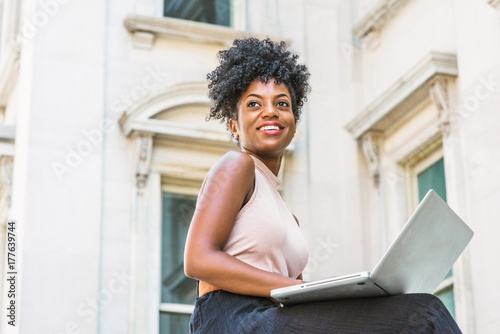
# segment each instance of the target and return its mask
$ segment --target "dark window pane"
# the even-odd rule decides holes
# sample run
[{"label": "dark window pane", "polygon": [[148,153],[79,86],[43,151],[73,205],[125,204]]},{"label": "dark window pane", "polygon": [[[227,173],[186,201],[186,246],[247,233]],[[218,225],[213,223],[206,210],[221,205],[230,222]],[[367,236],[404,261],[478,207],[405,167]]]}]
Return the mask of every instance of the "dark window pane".
[{"label": "dark window pane", "polygon": [[230,0],[165,0],[164,7],[164,14],[165,16],[201,22],[226,26],[230,26],[230,13],[231,11]]},{"label": "dark window pane", "polygon": [[[445,201],[447,200],[446,193],[444,162],[445,160],[441,159],[417,175],[419,200],[421,201],[429,189],[434,189]],[[437,295],[443,302],[451,314],[455,317],[453,284],[451,286]],[[451,277],[453,273],[451,268],[445,278]]]},{"label": "dark window pane", "polygon": [[421,201],[429,189],[433,189],[441,196],[445,202],[446,200],[446,187],[445,182],[444,161],[442,158],[422,172],[417,176],[418,182],[418,186],[419,200]]},{"label": "dark window pane", "polygon": [[175,315],[163,313],[160,313],[160,327],[159,334],[189,334],[189,323],[190,315]]},{"label": "dark window pane", "polygon": [[445,279],[451,277],[453,274],[453,269],[450,269],[450,270],[445,277]]},{"label": "dark window pane", "polygon": [[[162,230],[161,279],[161,303],[170,303],[193,304],[196,293],[196,284],[194,280],[188,278],[184,275],[183,260],[184,247],[190,222],[194,212],[196,201],[196,196],[183,195],[165,192],[162,195]],[[160,314],[160,327],[164,329],[163,333],[176,333],[179,326],[183,329],[182,333],[187,333],[187,327],[185,327],[189,320],[189,316],[165,314]]]},{"label": "dark window pane", "polygon": [[447,308],[455,320],[456,318],[455,314],[455,310],[454,295],[453,286],[450,286],[450,287],[436,295],[443,303]]}]

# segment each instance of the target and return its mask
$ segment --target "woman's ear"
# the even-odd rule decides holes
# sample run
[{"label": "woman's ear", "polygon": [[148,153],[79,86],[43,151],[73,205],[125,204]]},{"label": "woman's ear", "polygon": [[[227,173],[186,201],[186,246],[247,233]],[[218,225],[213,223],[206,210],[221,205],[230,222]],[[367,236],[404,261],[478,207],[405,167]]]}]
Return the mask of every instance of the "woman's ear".
[{"label": "woman's ear", "polygon": [[232,136],[236,139],[238,139],[239,135],[238,134],[237,126],[237,121],[233,118],[232,117],[229,121],[229,126],[232,133]]}]

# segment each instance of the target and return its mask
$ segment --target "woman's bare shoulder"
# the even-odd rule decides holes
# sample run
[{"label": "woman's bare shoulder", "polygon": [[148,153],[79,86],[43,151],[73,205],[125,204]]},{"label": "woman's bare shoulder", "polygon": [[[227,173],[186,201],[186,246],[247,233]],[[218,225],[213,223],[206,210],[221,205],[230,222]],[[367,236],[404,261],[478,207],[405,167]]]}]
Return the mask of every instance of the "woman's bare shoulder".
[{"label": "woman's bare shoulder", "polygon": [[226,174],[220,176],[231,178],[243,178],[245,179],[249,177],[253,179],[254,172],[255,168],[255,164],[252,158],[246,153],[239,151],[230,151],[225,154],[215,165],[213,169],[214,176],[218,174]]},{"label": "woman's bare shoulder", "polygon": [[223,156],[211,169],[208,175],[207,175],[204,193],[208,191],[212,193],[216,191],[219,195],[222,192],[228,191],[237,196],[242,192],[243,197],[246,198],[248,193],[253,189],[255,174],[255,165],[253,159],[246,153],[238,151],[230,151]]}]

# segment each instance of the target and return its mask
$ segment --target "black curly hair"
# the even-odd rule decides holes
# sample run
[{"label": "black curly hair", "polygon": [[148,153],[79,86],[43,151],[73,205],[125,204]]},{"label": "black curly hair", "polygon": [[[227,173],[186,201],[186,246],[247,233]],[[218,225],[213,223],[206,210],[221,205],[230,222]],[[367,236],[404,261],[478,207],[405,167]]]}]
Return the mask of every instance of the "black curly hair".
[{"label": "black curly hair", "polygon": [[274,78],[275,82],[285,84],[291,95],[293,112],[296,120],[300,120],[301,108],[310,89],[308,82],[310,74],[306,66],[297,63],[298,55],[288,51],[285,42],[274,42],[268,38],[261,40],[252,37],[234,40],[232,47],[219,51],[218,56],[220,63],[216,69],[207,75],[210,100],[212,104],[207,120],[214,119],[225,121],[228,128],[230,118],[237,119],[237,105],[242,95],[253,81],[259,80],[266,84],[270,78]]}]

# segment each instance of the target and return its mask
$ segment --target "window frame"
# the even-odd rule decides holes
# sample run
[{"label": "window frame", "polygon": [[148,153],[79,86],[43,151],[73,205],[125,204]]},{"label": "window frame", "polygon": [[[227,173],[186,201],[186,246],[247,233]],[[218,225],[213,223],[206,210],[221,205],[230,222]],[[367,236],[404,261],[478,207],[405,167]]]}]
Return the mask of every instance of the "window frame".
[{"label": "window frame", "polygon": [[[161,194],[163,195],[164,192],[193,196],[197,197],[199,190],[201,187],[202,183],[199,183],[199,187],[187,180],[180,179],[176,180],[175,184],[167,182],[169,179],[163,178],[161,182]],[[160,298],[159,308],[159,312],[174,315],[191,315],[194,309],[194,300],[192,305],[188,304],[174,303],[162,303]],[[161,295],[161,279],[159,282],[159,292]],[[161,252],[159,256],[161,267]],[[161,208],[162,212],[162,218],[163,216],[163,208]],[[160,231],[157,232],[160,233],[162,226],[160,226]],[[161,250],[161,241],[160,242],[160,252]]]},{"label": "window frame", "polygon": [[[230,0],[230,6],[231,10],[230,15],[230,25],[226,28],[230,28],[238,30],[246,30],[246,0]],[[157,0],[156,6],[159,10],[159,15],[163,17],[168,17],[164,15],[164,4],[165,0]],[[185,21],[200,23],[200,22],[189,20]],[[212,25],[223,27],[227,27],[217,24]]]},{"label": "window frame", "polygon": [[[135,161],[136,165],[135,182],[130,184],[134,199],[131,210],[132,224],[130,240],[131,270],[132,282],[130,288],[130,333],[159,333],[161,293],[161,237],[160,233],[162,224],[162,185],[166,183],[178,187],[190,185],[200,186],[209,170],[218,159],[229,150],[238,148],[221,124],[217,129],[210,127],[193,127],[191,123],[186,123],[186,117],[177,117],[175,112],[187,106],[196,106],[195,112],[199,112],[200,122],[206,117],[206,111],[210,108],[205,82],[181,82],[170,86],[126,110],[120,120],[122,134],[136,144]],[[187,311],[174,304],[174,310],[167,304],[162,307],[167,311],[181,312]],[[182,153],[175,158],[176,153]]]},{"label": "window frame", "polygon": [[425,170],[444,157],[442,146],[440,146],[422,158],[414,162],[410,165],[406,166],[408,185],[407,183],[408,194],[407,198],[408,202],[409,215],[411,215],[417,207],[419,203],[418,184],[418,175]]},{"label": "window frame", "polygon": [[[419,159],[406,166],[407,173],[408,205],[410,215],[417,207],[419,203],[418,175],[442,159],[444,159],[444,153],[442,145],[439,145],[438,147]],[[438,286],[433,293],[436,296],[449,289],[453,289],[453,297],[455,300],[455,293],[454,289],[455,283],[455,272],[449,277],[445,278]],[[446,173],[445,175],[445,183],[446,181]],[[456,309],[455,311],[455,318],[456,316]]]}]

